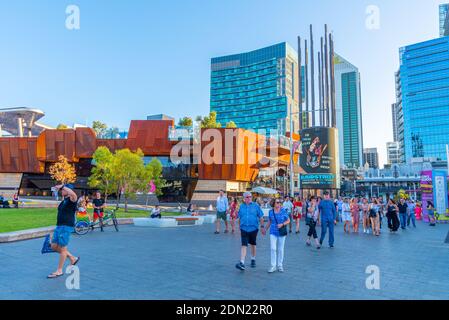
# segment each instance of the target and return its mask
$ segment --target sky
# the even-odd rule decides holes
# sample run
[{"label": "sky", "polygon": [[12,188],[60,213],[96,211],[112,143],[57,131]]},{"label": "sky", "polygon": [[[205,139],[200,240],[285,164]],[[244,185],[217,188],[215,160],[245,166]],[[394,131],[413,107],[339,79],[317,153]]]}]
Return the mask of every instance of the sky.
[{"label": "sky", "polygon": [[[392,141],[391,105],[395,100],[394,72],[399,68],[399,47],[439,37],[438,4],[449,1],[427,0],[313,0],[114,0],[18,0],[12,1],[0,0],[0,107],[35,107],[47,113],[41,122],[50,125],[81,123],[90,125],[95,120],[100,120],[111,126],[127,129],[132,119],[146,119],[147,115],[163,113],[175,117],[206,115],[209,111],[210,61],[212,57],[244,52],[286,41],[296,48],[296,36],[308,37],[308,25],[314,24],[316,44],[326,22],[334,33],[335,51],[359,68],[361,74],[364,147],[378,147],[381,165],[386,162],[386,142]],[[66,7],[75,4],[80,10],[80,27],[77,31],[66,28]],[[367,28],[367,8],[370,4],[379,8],[379,24],[377,29]]]}]

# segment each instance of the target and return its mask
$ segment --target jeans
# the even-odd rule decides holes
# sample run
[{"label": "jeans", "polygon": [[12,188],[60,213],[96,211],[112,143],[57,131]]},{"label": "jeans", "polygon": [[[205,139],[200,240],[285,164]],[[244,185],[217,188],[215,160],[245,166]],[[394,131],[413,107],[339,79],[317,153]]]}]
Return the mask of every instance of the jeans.
[{"label": "jeans", "polygon": [[320,243],[322,244],[325,237],[326,236],[327,228],[329,228],[329,245],[332,246],[333,246],[334,242],[334,221],[332,220],[326,219],[321,222],[321,234]]},{"label": "jeans", "polygon": [[399,216],[400,216],[400,220],[401,228],[404,229],[406,228],[407,218],[407,213],[400,213]]},{"label": "jeans", "polygon": [[274,267],[283,267],[284,252],[284,248],[285,244],[286,236],[282,237],[278,237],[273,235],[270,235],[271,257],[271,266]]},{"label": "jeans", "polygon": [[416,227],[416,219],[415,214],[416,213],[412,212],[408,215],[407,224],[407,226],[410,226],[410,221],[412,221],[413,226]]}]

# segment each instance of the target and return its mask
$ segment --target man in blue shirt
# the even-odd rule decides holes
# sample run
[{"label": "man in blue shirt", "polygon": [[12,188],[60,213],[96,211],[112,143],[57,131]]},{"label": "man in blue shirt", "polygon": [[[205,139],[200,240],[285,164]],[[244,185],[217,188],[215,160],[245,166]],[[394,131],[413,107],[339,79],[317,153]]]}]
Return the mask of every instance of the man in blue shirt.
[{"label": "man in blue shirt", "polygon": [[228,229],[227,214],[229,207],[228,199],[227,198],[223,190],[220,190],[219,197],[217,198],[216,205],[217,210],[216,229],[215,234],[219,234],[220,230],[221,220],[223,220],[225,224],[225,229],[224,233],[228,233]]},{"label": "man in blue shirt", "polygon": [[324,199],[320,202],[319,206],[319,210],[321,215],[321,229],[322,227],[321,233],[320,244],[322,245],[324,239],[326,235],[327,229],[329,227],[329,244],[330,248],[334,248],[334,226],[336,223],[336,210],[335,206],[333,202],[330,198],[329,192],[325,191],[324,194]]},{"label": "man in blue shirt", "polygon": [[259,228],[259,221],[262,234],[265,234],[264,223],[264,216],[260,206],[253,202],[252,201],[252,196],[250,192],[247,192],[243,194],[244,199],[244,203],[242,203],[239,209],[238,216],[238,221],[240,226],[242,247],[241,248],[241,258],[239,263],[237,263],[236,268],[245,271],[245,260],[247,253],[248,243],[251,247],[251,267],[254,268],[256,267],[256,240]]}]

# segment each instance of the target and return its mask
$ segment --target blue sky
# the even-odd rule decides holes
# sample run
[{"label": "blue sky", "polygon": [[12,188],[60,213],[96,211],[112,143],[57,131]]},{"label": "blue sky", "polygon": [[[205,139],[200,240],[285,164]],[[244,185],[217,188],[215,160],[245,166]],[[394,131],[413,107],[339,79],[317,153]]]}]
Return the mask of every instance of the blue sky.
[{"label": "blue sky", "polygon": [[[42,109],[47,114],[42,122],[51,125],[62,123],[90,123],[94,120],[101,120],[111,126],[127,128],[131,119],[145,119],[148,114],[165,113],[177,118],[186,115],[194,116],[207,114],[209,110],[210,57],[248,51],[286,40],[296,48],[296,35],[307,36],[308,24],[315,24],[316,41],[325,22],[334,33],[337,52],[360,69],[362,82],[362,100],[365,147],[378,147],[382,164],[386,160],[385,143],[392,140],[390,105],[395,101],[394,86],[394,73],[398,67],[398,47],[438,37],[438,5],[445,1],[429,0],[317,0],[313,1],[299,0],[164,0],[119,0],[18,0],[12,1],[0,0],[0,107],[24,106]],[[81,29],[72,31],[65,28],[66,7],[72,4],[78,5],[81,12]],[[380,30],[370,30],[365,27],[367,16],[365,10],[368,5],[377,5],[380,10]]]}]

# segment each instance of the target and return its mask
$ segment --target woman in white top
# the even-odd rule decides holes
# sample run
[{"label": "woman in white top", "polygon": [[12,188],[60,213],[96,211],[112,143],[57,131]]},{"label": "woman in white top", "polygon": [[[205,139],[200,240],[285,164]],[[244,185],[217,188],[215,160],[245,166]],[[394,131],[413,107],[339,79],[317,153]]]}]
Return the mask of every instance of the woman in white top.
[{"label": "woman in white top", "polygon": [[342,219],[344,223],[344,232],[350,233],[351,223],[352,219],[351,214],[351,210],[349,200],[349,198],[345,198],[343,203],[342,206]]}]

